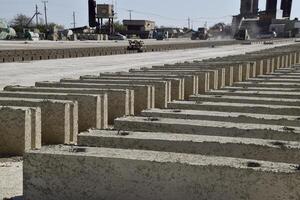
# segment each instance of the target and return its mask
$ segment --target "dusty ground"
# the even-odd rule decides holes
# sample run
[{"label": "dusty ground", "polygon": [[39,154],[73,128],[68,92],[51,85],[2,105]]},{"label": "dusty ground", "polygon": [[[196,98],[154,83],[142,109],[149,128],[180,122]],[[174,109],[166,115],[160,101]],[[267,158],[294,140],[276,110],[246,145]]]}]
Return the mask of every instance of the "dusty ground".
[{"label": "dusty ground", "polygon": [[[267,48],[272,48],[275,46],[286,45],[287,43],[283,44],[275,45],[238,45],[210,48],[193,49],[164,52],[146,53],[140,54],[120,55],[96,57],[90,57],[71,59],[37,61],[22,63],[6,63],[0,64],[0,90],[3,86],[16,84],[23,85],[33,85],[35,81],[58,80],[63,77],[70,78],[77,78],[81,75],[90,74],[97,74],[101,72],[126,71],[131,68],[136,68],[169,63],[173,63],[185,61],[198,60],[220,56],[239,54],[247,52],[255,51]],[[20,196],[22,193],[22,161],[15,159],[0,159],[0,200],[1,200],[5,197],[11,197]],[[4,44],[1,42],[0,46]]]}]

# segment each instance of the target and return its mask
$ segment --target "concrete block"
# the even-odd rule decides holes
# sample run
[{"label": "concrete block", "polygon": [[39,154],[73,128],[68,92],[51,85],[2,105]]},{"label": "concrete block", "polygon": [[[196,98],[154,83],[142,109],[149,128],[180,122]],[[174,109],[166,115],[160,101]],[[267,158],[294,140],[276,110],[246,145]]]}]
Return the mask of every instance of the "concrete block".
[{"label": "concrete block", "polygon": [[230,91],[259,91],[257,92],[262,91],[271,91],[286,92],[290,93],[291,92],[296,92],[300,90],[300,88],[292,88],[284,87],[286,88],[280,87],[246,87],[248,86],[240,87],[236,86],[232,86],[230,87],[226,87],[221,89],[221,90]]},{"label": "concrete block", "polygon": [[234,86],[241,87],[259,87],[268,88],[266,87],[273,88],[293,88],[295,89],[300,88],[300,83],[287,83],[281,82],[283,83],[269,82],[238,82],[240,83],[235,83]]},{"label": "concrete block", "polygon": [[24,152],[28,150],[41,148],[41,109],[38,107],[4,107],[0,106],[0,138],[1,136],[0,145],[0,156],[23,156]]},{"label": "concrete block", "polygon": [[241,158],[279,162],[294,163],[298,163],[300,156],[300,142],[290,142],[274,140],[253,139],[249,138],[227,137],[208,136],[196,135],[152,132],[126,132],[118,131],[96,130],[92,130],[88,132],[82,133],[78,136],[78,146],[101,147],[123,149],[133,149],[159,151],[163,151],[179,153],[199,154],[203,155],[218,156]]},{"label": "concrete block", "polygon": [[296,200],[300,194],[299,190],[300,184],[298,165],[294,164],[261,161],[245,159],[220,157],[151,151],[102,148],[94,148],[90,147],[80,148],[63,146],[59,147],[48,147],[38,151],[31,151],[24,156],[24,200],[30,200],[40,199],[47,200],[62,200],[69,199],[78,200],[85,199],[96,200],[100,199],[113,200],[138,200],[142,199],[147,200],[159,199],[170,200],[180,200],[184,199],[195,200],[204,199],[217,200],[226,199],[237,200],[244,199],[255,200],[259,199],[270,200],[280,200],[285,199]]},{"label": "concrete block", "polygon": [[[183,87],[182,95],[186,98],[190,95],[194,94],[198,92],[197,88],[198,84],[198,80],[197,76],[185,75],[181,75],[163,74],[152,74],[137,72],[135,73],[115,73],[118,75],[127,76],[129,75],[138,77],[142,77],[159,78],[171,78],[182,79]],[[100,75],[101,77],[101,74]]]},{"label": "concrete block", "polygon": [[31,87],[9,86],[8,86],[3,89],[6,91],[30,92],[49,93],[57,93],[80,94],[93,94],[100,95],[107,94],[108,96],[108,122],[110,125],[113,124],[115,118],[130,115],[134,115],[134,91],[130,90],[105,89],[100,89],[78,88],[53,88]]},{"label": "concrete block", "polygon": [[155,102],[155,91],[154,87],[145,85],[133,85],[127,84],[129,85],[107,84],[100,84],[78,83],[72,83],[50,82],[36,82],[35,85],[37,87],[44,87],[65,88],[80,88],[101,89],[125,89],[134,90],[134,112],[135,114],[139,114],[142,110],[154,108]]},{"label": "concrete block", "polygon": [[287,106],[285,105],[292,106],[300,106],[300,100],[295,99],[275,98],[259,97],[239,96],[235,96],[209,95],[194,95],[189,97],[191,101],[204,102],[219,102],[236,103],[255,104],[274,105],[280,105]]},{"label": "concrete block", "polygon": [[296,92],[291,92],[273,91],[252,91],[234,90],[215,90],[208,93],[206,94],[212,95],[237,96],[247,96],[258,97],[275,98],[275,99],[277,98],[284,99],[282,98],[291,99],[299,99],[300,97],[300,93],[295,91]]},{"label": "concrete block", "polygon": [[241,123],[237,123],[217,121],[193,120],[166,118],[137,117],[127,117],[125,118],[119,118],[115,120],[115,129],[118,130],[128,131],[165,132],[186,134],[205,135],[217,136],[234,137],[238,137],[255,138],[277,140],[295,141],[299,141],[300,137],[300,127],[286,127],[275,125],[259,124]]},{"label": "concrete block", "polygon": [[184,119],[197,120],[216,121],[220,121],[238,123],[264,124],[274,125],[287,126],[285,127],[293,126],[298,127],[300,126],[299,121],[299,116],[280,115],[260,114],[252,113],[230,112],[207,111],[203,110],[191,110],[169,109],[152,109],[150,110],[146,110],[142,112],[142,116],[146,117],[161,118],[167,118]]},{"label": "concrete block", "polygon": [[[190,92],[185,95],[187,95],[191,93],[196,94],[200,93],[204,93],[208,91],[209,89],[209,74],[206,72],[201,71],[199,72],[196,70],[161,70],[147,69],[135,70],[137,69],[133,69],[129,71],[132,73],[139,73],[162,74],[171,74],[188,76],[189,78],[185,83],[192,86],[193,91],[191,91],[191,88],[187,88],[185,89],[186,93],[188,91]],[[188,82],[190,79],[190,83]]]},{"label": "concrete block", "polygon": [[[119,79],[140,80],[157,80],[170,81],[171,83],[171,100],[183,100],[184,98],[184,79],[180,78],[157,77],[153,77],[137,76],[133,74],[133,75],[129,73],[101,73],[100,75],[101,79],[114,79],[121,80]],[[90,76],[82,76],[81,79],[90,78],[92,77]]]},{"label": "concrete block", "polygon": [[154,81],[146,80],[148,81],[132,80],[115,80],[101,79],[99,76],[98,78],[90,79],[79,79],[81,80],[75,79],[64,79],[60,80],[60,82],[67,83],[83,83],[104,84],[108,84],[129,85],[149,85],[155,88],[155,107],[158,108],[166,108],[168,102],[171,101],[171,84],[170,82],[162,81]]},{"label": "concrete block", "polygon": [[174,101],[169,103],[168,104],[168,108],[177,109],[198,110],[214,111],[229,112],[239,112],[252,113],[263,114],[284,115],[288,115],[299,116],[300,111],[300,107],[298,106],[273,105],[257,104],[236,103],[218,102],[195,101]]},{"label": "concrete block", "polygon": [[91,128],[105,129],[108,128],[108,124],[107,117],[108,116],[107,109],[107,94],[97,95],[74,94],[58,93],[49,93],[27,92],[0,92],[0,97],[28,98],[39,99],[48,99],[65,100],[78,101],[78,126],[79,132],[85,131]]},{"label": "concrete block", "polygon": [[41,129],[42,133],[42,144],[65,144],[76,143],[78,131],[78,106],[77,102],[70,101],[54,100],[33,99],[23,98],[8,98],[0,97],[0,106],[6,106],[29,107],[40,107],[42,120],[41,119],[42,127]]}]

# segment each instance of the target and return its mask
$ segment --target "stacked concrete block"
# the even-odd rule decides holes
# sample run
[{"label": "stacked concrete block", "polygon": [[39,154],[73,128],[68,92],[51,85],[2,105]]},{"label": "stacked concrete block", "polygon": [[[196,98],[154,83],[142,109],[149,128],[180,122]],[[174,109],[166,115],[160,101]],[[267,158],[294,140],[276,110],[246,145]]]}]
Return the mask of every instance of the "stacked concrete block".
[{"label": "stacked concrete block", "polygon": [[220,156],[251,159],[277,162],[296,163],[300,160],[300,144],[299,142],[271,140],[231,137],[224,137],[210,136],[168,133],[152,132],[144,132],[96,130],[91,130],[88,132],[81,133],[78,137],[78,145],[80,146],[99,147],[125,149],[134,149],[158,151],[164,151],[180,153],[198,154],[214,156]]},{"label": "stacked concrete block", "polygon": [[108,84],[129,85],[149,85],[153,87],[154,87],[155,93],[155,107],[158,108],[166,108],[167,104],[167,103],[171,101],[171,83],[166,81],[145,80],[144,81],[138,80],[120,80],[102,79],[99,77],[95,77],[92,79],[79,79],[81,80],[73,79],[63,79],[59,82],[70,83],[83,83],[104,84]]},{"label": "stacked concrete block", "polygon": [[229,158],[178,153],[138,150],[130,150],[107,148],[94,148],[90,147],[78,148],[64,146],[60,147],[48,147],[38,151],[32,151],[26,154],[24,160],[24,200],[42,199],[46,200],[55,199],[59,200],[68,199],[78,200],[87,198],[91,200],[102,199],[108,199],[121,200],[126,199],[137,200],[144,199],[148,200],[153,199],[177,200],[188,199],[192,200],[205,199],[230,199],[234,200],[249,199],[281,200],[286,199],[296,200],[299,196],[300,179],[299,174],[299,165],[283,163],[252,160],[252,159]]},{"label": "stacked concrete block", "polygon": [[227,122],[240,123],[263,124],[274,125],[279,125],[285,127],[300,127],[299,120],[299,116],[282,115],[260,114],[252,113],[230,112],[211,111],[201,110],[192,110],[170,109],[152,109],[150,110],[146,110],[142,112],[142,116],[152,118],[150,117],[157,118],[164,118],[185,119],[194,120],[217,121]]},{"label": "stacked concrete block", "polygon": [[41,148],[41,109],[38,107],[15,107],[11,106],[7,107],[2,107],[1,105],[0,110],[0,138],[1,136],[0,145],[0,156],[19,156],[24,154],[24,152],[33,149],[37,149]]},{"label": "stacked concrete block", "polygon": [[81,94],[100,95],[107,94],[108,96],[108,107],[107,105],[108,113],[108,122],[110,125],[114,123],[113,122],[115,118],[129,115],[134,115],[134,91],[130,90],[105,89],[100,89],[78,88],[53,88],[33,87],[8,86],[4,88],[5,91],[24,92],[30,92],[53,93],[60,93],[77,94]]},{"label": "stacked concrete block", "polygon": [[77,142],[78,126],[78,103],[73,101],[53,100],[32,99],[22,98],[8,98],[0,97],[0,106],[7,106],[30,107],[41,107],[41,118],[42,144],[69,144]]},{"label": "stacked concrete block", "polygon": [[78,127],[80,132],[87,130],[90,128],[95,128],[102,129],[108,128],[108,124],[107,117],[108,116],[107,109],[107,94],[97,95],[72,94],[60,93],[49,93],[27,92],[0,92],[0,97],[28,98],[47,99],[65,100],[78,101]]},{"label": "stacked concrete block", "polygon": [[[171,100],[183,100],[184,98],[184,79],[180,78],[165,77],[159,78],[161,77],[152,77],[138,76],[127,73],[101,73],[100,76],[101,79],[109,80],[113,79],[118,80],[134,80],[147,81],[145,80],[154,81],[166,81],[170,84],[171,90]],[[81,79],[88,79],[95,78],[95,76],[82,76]],[[98,79],[98,76],[96,76],[96,79]]]},{"label": "stacked concrete block", "polygon": [[133,85],[127,84],[129,85],[107,84],[98,84],[80,83],[80,80],[79,83],[75,83],[53,82],[36,82],[35,86],[38,87],[43,87],[64,88],[81,88],[102,89],[129,89],[134,91],[134,106],[135,114],[139,114],[142,110],[147,109],[154,108],[155,102],[155,88],[149,85]]}]

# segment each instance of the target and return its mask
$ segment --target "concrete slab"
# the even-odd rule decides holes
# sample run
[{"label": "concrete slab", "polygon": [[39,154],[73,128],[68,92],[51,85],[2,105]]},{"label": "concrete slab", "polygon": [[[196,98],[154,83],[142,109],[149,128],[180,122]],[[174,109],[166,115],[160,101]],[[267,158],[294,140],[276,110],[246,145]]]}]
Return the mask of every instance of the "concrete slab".
[{"label": "concrete slab", "polygon": [[228,112],[209,111],[201,110],[191,110],[169,109],[152,109],[150,110],[146,110],[142,112],[142,117],[165,118],[186,119],[197,120],[216,121],[220,121],[238,123],[266,124],[272,125],[289,126],[293,126],[298,127],[300,126],[299,122],[300,118],[299,116],[279,115],[261,114],[250,113]]},{"label": "concrete slab", "polygon": [[273,125],[259,124],[241,123],[237,123],[217,121],[193,120],[179,119],[169,118],[135,117],[125,117],[123,118],[119,118],[115,120],[115,130],[134,131],[159,132],[169,132],[185,134],[206,135],[216,136],[257,138],[264,139],[280,140],[293,141],[299,141],[300,135],[300,127],[286,127]]},{"label": "concrete slab", "polygon": [[225,199],[238,200],[246,198],[250,200],[258,199],[271,200],[280,200],[288,198],[292,200],[296,200],[300,195],[298,190],[300,186],[298,165],[294,164],[260,161],[245,159],[205,156],[188,154],[151,151],[85,147],[81,148],[63,146],[59,147],[48,147],[38,151],[31,151],[24,156],[24,199],[62,200],[67,199],[79,200],[87,198],[91,200],[101,199],[114,200],[122,200],[126,199],[137,200],[143,199],[148,200],[156,199],[173,200],[181,200],[187,198],[191,200],[207,199],[216,200]]},{"label": "concrete slab", "polygon": [[6,106],[29,107],[40,107],[42,120],[41,119],[42,133],[42,144],[65,144],[76,143],[77,139],[78,129],[78,103],[73,101],[53,100],[34,99],[22,98],[8,98],[0,97],[0,106]]},{"label": "concrete slab", "polygon": [[282,87],[257,87],[245,86],[241,87],[237,86],[233,86],[229,87],[221,88],[221,90],[239,91],[273,91],[286,92],[290,93],[291,92],[299,91],[300,89],[296,88]]},{"label": "concrete slab", "polygon": [[241,87],[260,87],[281,88],[300,88],[300,83],[287,83],[281,82],[283,83],[269,82],[238,82],[240,83],[235,83],[234,86]]},{"label": "concrete slab", "polygon": [[292,106],[300,106],[300,100],[295,99],[275,98],[258,97],[240,96],[231,96],[223,95],[225,96],[219,95],[192,95],[194,96],[190,96],[190,100],[193,101],[202,102],[200,101],[207,102],[218,102],[237,103],[254,104],[273,105],[280,105],[287,106],[285,105]]},{"label": "concrete slab", "polygon": [[0,142],[0,157],[5,156],[22,156],[26,150],[37,149],[41,148],[41,109],[38,107],[4,107],[0,106],[0,125],[1,129],[0,134],[1,139]]},{"label": "concrete slab", "polygon": [[[132,73],[127,73],[122,72],[118,73],[115,73],[116,75],[121,76],[127,76],[125,77],[132,76],[141,77],[160,78],[170,78],[181,79],[183,84],[181,85],[183,86],[182,89],[183,89],[182,94],[184,97],[185,98],[192,94],[193,94],[197,93],[198,89],[197,91],[198,81],[197,76],[185,75],[186,76],[181,75],[163,74],[153,74],[140,72]],[[101,74],[100,75],[101,77]]]},{"label": "concrete slab", "polygon": [[273,105],[263,104],[237,103],[217,102],[195,101],[174,101],[169,103],[168,104],[168,108],[172,109],[176,109],[199,110],[213,111],[228,112],[235,112],[265,114],[282,115],[286,115],[299,116],[300,111],[300,107],[298,106]]},{"label": "concrete slab", "polygon": [[280,82],[289,83],[300,83],[300,79],[296,79],[282,78],[253,78],[249,79],[249,81],[258,82],[278,82],[282,83]]},{"label": "concrete slab", "polygon": [[85,131],[91,128],[105,129],[108,128],[108,123],[107,119],[108,115],[107,110],[107,94],[97,95],[78,94],[56,93],[49,93],[27,92],[6,92],[2,91],[4,92],[0,92],[0,97],[28,98],[39,99],[48,99],[65,100],[78,101],[78,126],[79,132]]},{"label": "concrete slab", "polygon": [[[148,74],[146,73],[155,74],[166,74],[176,75],[187,76],[191,78],[193,77],[193,84],[190,84],[194,86],[193,94],[204,93],[208,91],[209,89],[209,73],[207,72],[200,71],[200,72],[196,70],[165,70],[145,69],[144,68],[139,70],[133,69],[130,70],[130,73],[139,73]],[[184,90],[187,91],[191,89],[187,88]],[[188,83],[187,80],[186,83]]]},{"label": "concrete slab", "polygon": [[299,99],[300,97],[300,93],[296,91],[292,92],[273,91],[252,91],[234,90],[214,90],[207,93],[209,95],[214,95],[233,96],[244,96],[259,97],[274,98],[274,99],[278,98],[281,99],[285,98],[290,99]]},{"label": "concrete slab", "polygon": [[108,84],[129,85],[149,85],[153,87],[154,87],[155,93],[155,103],[154,107],[159,108],[166,108],[167,104],[167,102],[171,101],[171,95],[170,97],[171,84],[166,82],[167,81],[144,81],[124,80],[113,80],[101,79],[99,76],[98,79],[94,78],[95,79],[61,79],[60,82],[67,83],[81,83],[102,84]]},{"label": "concrete slab", "polygon": [[5,91],[24,92],[51,93],[57,93],[80,94],[89,94],[100,95],[107,94],[108,96],[108,122],[110,125],[113,124],[114,119],[118,117],[130,115],[134,115],[134,91],[130,90],[105,89],[100,89],[78,88],[52,88],[32,87],[10,86],[8,86],[4,88]]},{"label": "concrete slab", "polygon": [[43,87],[64,88],[80,88],[101,89],[125,89],[134,90],[134,112],[135,114],[139,114],[142,110],[147,109],[154,108],[155,102],[155,91],[154,87],[150,86],[140,85],[131,85],[105,84],[100,84],[78,83],[69,83],[53,82],[49,82],[45,81],[47,82],[36,82],[35,86],[38,87]]},{"label": "concrete slab", "polygon": [[[126,80],[143,80],[158,81],[156,80],[162,81],[166,81],[171,82],[171,100],[183,100],[184,98],[184,79],[180,78],[175,78],[155,77],[149,77],[132,75],[128,73],[127,74],[115,73],[101,73],[100,76],[101,79],[107,79]],[[89,78],[90,80],[91,76],[83,76],[79,77],[82,79]],[[96,76],[97,78],[99,77],[97,76]]]},{"label": "concrete slab", "polygon": [[300,142],[290,142],[274,140],[251,139],[247,138],[207,136],[197,135],[182,134],[151,132],[130,132],[99,130],[92,130],[90,131],[79,134],[78,139],[78,146],[101,147],[123,149],[133,149],[159,151],[195,154],[241,158],[279,162],[294,163],[298,163],[300,156]]}]

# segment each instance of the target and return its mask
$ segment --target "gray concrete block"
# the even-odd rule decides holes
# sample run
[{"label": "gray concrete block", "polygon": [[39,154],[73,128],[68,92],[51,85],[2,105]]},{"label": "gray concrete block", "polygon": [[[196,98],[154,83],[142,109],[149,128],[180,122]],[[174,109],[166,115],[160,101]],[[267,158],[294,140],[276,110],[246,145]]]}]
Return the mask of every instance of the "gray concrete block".
[{"label": "gray concrete block", "polygon": [[193,101],[202,102],[200,101],[207,102],[219,102],[236,103],[255,104],[274,105],[280,105],[287,106],[285,105],[292,106],[300,106],[300,100],[295,99],[275,98],[260,97],[242,96],[231,96],[223,95],[225,96],[219,95],[192,95],[194,96],[190,96],[190,100]]},{"label": "gray concrete block", "polygon": [[100,95],[107,94],[108,96],[108,122],[110,125],[113,124],[115,118],[130,115],[134,115],[134,91],[130,90],[105,89],[100,89],[78,88],[53,88],[31,87],[9,86],[8,86],[3,89],[6,91],[30,92],[49,93],[57,93],[80,94],[93,94]]},{"label": "gray concrete block", "polygon": [[153,109],[149,110],[142,111],[142,117],[165,118],[186,119],[197,120],[216,121],[220,121],[238,123],[264,124],[274,125],[287,126],[285,127],[293,126],[298,127],[300,126],[299,122],[300,118],[298,116],[280,115],[260,114],[252,113],[230,112],[207,111],[203,110],[191,110],[169,109]]},{"label": "gray concrete block", "polygon": [[[129,71],[132,73],[139,73],[146,74],[148,73],[153,74],[157,74],[161,75],[162,74],[181,75],[186,77],[187,76],[190,78],[186,80],[185,83],[192,86],[192,87],[190,88],[186,88],[185,90],[186,92],[189,91],[189,92],[185,94],[187,95],[191,93],[196,94],[200,93],[204,93],[208,91],[209,89],[209,74],[206,72],[201,71],[199,72],[196,70],[162,70],[146,69],[136,70],[138,69],[133,69]],[[187,82],[190,80],[191,83]],[[192,91],[191,92],[191,88],[194,90]]]},{"label": "gray concrete block", "polygon": [[[143,73],[137,72],[135,73],[115,73],[116,75],[123,76],[132,76],[141,77],[160,78],[170,78],[181,79],[183,84],[182,85],[182,94],[184,98],[186,98],[190,95],[197,93],[198,89],[197,91],[198,81],[198,80],[197,76],[185,75],[186,76],[181,75],[163,74],[157,74]],[[101,74],[100,75],[101,77]]]},{"label": "gray concrete block", "polygon": [[241,87],[235,86],[230,86],[232,87],[227,87],[220,89],[222,90],[229,91],[227,90],[232,91],[259,91],[257,92],[262,91],[273,91],[277,92],[275,91],[282,92],[287,92],[289,93],[299,91],[300,89],[296,88],[280,87],[249,87],[245,86]]},{"label": "gray concrete block", "polygon": [[240,83],[235,83],[234,86],[241,87],[259,87],[280,88],[293,88],[297,89],[300,88],[300,83],[287,83],[281,82],[283,83],[269,82],[238,82]]},{"label": "gray concrete block", "polygon": [[36,82],[35,85],[37,87],[43,87],[64,88],[80,88],[101,89],[125,89],[134,90],[134,112],[135,114],[139,114],[142,110],[147,109],[154,108],[155,102],[155,91],[154,87],[145,85],[133,85],[127,84],[129,85],[108,84],[100,84],[78,83],[71,83],[51,82]]},{"label": "gray concrete block", "polygon": [[107,107],[107,94],[97,95],[78,94],[56,93],[49,93],[27,92],[6,92],[2,91],[4,92],[0,92],[0,97],[8,97],[23,98],[46,99],[66,100],[77,101],[78,103],[78,126],[79,132],[85,131],[91,128],[105,129],[108,128],[108,123],[107,116],[108,118]]},{"label": "gray concrete block", "polygon": [[73,101],[51,100],[36,99],[20,98],[8,98],[0,97],[0,106],[6,106],[29,107],[40,107],[42,120],[41,119],[42,133],[42,144],[65,144],[76,143],[78,131],[78,103]]},{"label": "gray concrete block", "polygon": [[0,138],[1,136],[0,145],[0,156],[22,156],[26,150],[37,149],[41,148],[41,109],[38,107],[4,107],[0,106]]},{"label": "gray concrete block", "polygon": [[195,200],[203,199],[218,200],[228,199],[235,200],[245,199],[252,200],[262,199],[267,200],[280,200],[284,199],[297,200],[300,194],[298,188],[300,187],[299,168],[298,164],[291,164],[243,159],[196,155],[188,154],[138,150],[131,150],[87,147],[81,148],[63,146],[59,147],[48,147],[38,151],[31,151],[24,156],[24,200],[30,200],[40,199],[47,200],[63,200],[67,199],[80,200],[84,199],[95,200],[101,199],[112,200],[138,200],[142,199],[147,200],[180,200],[184,199]]},{"label": "gray concrete block", "polygon": [[198,101],[174,101],[169,103],[168,104],[168,108],[177,109],[199,110],[213,111],[230,112],[241,112],[250,113],[265,114],[282,115],[286,115],[299,116],[300,111],[300,107],[298,106],[273,105],[266,104],[234,103],[220,102]]},{"label": "gray concrete block", "polygon": [[101,147],[123,149],[134,149],[158,151],[195,154],[241,158],[279,162],[294,163],[298,163],[300,156],[300,142],[290,142],[274,140],[253,139],[249,138],[228,137],[208,136],[183,134],[151,132],[130,132],[99,130],[92,130],[90,131],[79,134],[78,139],[78,146]]},{"label": "gray concrete block", "polygon": [[60,80],[60,82],[69,83],[85,83],[104,84],[108,84],[129,85],[149,85],[155,88],[155,107],[158,108],[166,108],[168,102],[171,101],[171,85],[170,81],[169,83],[165,81],[153,81],[147,80],[149,81],[131,80],[113,80],[101,79],[99,76],[96,80],[96,78],[92,79],[79,79],[81,80],[75,79],[64,79]]},{"label": "gray concrete block", "polygon": [[264,139],[280,140],[293,141],[299,141],[300,137],[300,127],[286,127],[273,125],[261,124],[239,123],[216,121],[195,120],[191,120],[168,118],[128,117],[124,118],[119,118],[115,120],[115,130],[134,131],[161,132],[169,132],[185,134],[206,135],[216,136],[257,138]]},{"label": "gray concrete block", "polygon": [[[171,82],[171,100],[183,100],[184,98],[184,79],[180,78],[176,78],[156,77],[152,77],[138,76],[127,73],[101,73],[100,76],[101,79],[108,79],[127,80],[146,80],[155,81],[153,80],[166,81]],[[86,78],[90,79],[92,77],[90,76],[81,76],[81,79],[85,79]],[[97,76],[96,76],[97,78],[99,77]]]},{"label": "gray concrete block", "polygon": [[235,96],[245,96],[258,97],[275,98],[284,99],[282,98],[293,99],[299,99],[300,97],[300,93],[296,91],[291,92],[273,91],[255,91],[237,90],[214,90],[207,93],[208,95],[212,95]]}]

